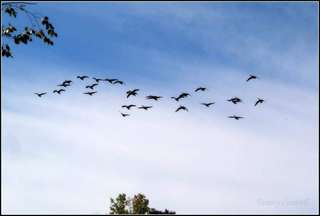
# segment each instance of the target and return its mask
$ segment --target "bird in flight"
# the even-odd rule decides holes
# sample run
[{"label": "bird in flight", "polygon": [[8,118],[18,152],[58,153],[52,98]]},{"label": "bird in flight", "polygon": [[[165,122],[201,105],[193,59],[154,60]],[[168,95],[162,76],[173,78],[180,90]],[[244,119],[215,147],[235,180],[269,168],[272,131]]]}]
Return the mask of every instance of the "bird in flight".
[{"label": "bird in flight", "polygon": [[131,95],[136,96],[137,95],[137,91],[139,91],[139,89],[133,89],[135,90],[130,90],[125,93],[127,93],[127,97],[128,99]]},{"label": "bird in flight", "polygon": [[94,87],[98,85],[99,84],[95,83],[91,85],[87,85],[86,88],[89,88],[93,90]]},{"label": "bird in flight", "polygon": [[61,89],[57,90],[54,90],[53,93],[58,93],[59,94],[63,91],[65,91],[65,89]]},{"label": "bird in flight", "polygon": [[226,100],[235,104],[239,103],[237,102],[241,102],[243,101],[239,98],[237,97],[233,97],[235,98],[232,98],[228,100]]},{"label": "bird in flight", "polygon": [[151,106],[142,106],[138,107],[138,109],[142,109],[147,110],[153,107]]},{"label": "bird in flight", "polygon": [[152,99],[156,101],[159,101],[157,100],[163,97],[161,96],[156,96],[150,95],[145,97],[147,98],[145,99]]},{"label": "bird in flight", "polygon": [[240,118],[245,118],[243,117],[234,115],[232,116],[228,116],[228,118],[233,118],[237,120],[242,119]]},{"label": "bird in flight", "polygon": [[195,91],[195,92],[200,91],[204,91],[208,89],[204,87],[198,87]]},{"label": "bird in flight", "polygon": [[65,87],[70,86],[70,83],[63,83],[59,85],[56,86],[60,86]]},{"label": "bird in flight", "polygon": [[124,82],[120,80],[117,80],[112,83],[113,84],[118,84],[123,85],[124,83]]},{"label": "bird in flight", "polygon": [[247,82],[251,80],[252,79],[257,79],[258,77],[254,75],[250,75],[248,79],[246,80]]},{"label": "bird in flight", "polygon": [[103,81],[107,81],[112,84],[113,84],[114,81],[117,81],[117,79],[106,79],[108,78],[104,79]]},{"label": "bird in flight", "polygon": [[184,98],[190,95],[189,93],[182,93],[177,97],[170,97],[173,99],[177,101],[177,102],[182,98]]},{"label": "bird in flight", "polygon": [[177,102],[182,98],[180,97],[170,97],[173,99],[177,101]]},{"label": "bird in flight", "polygon": [[255,104],[256,107],[259,103],[262,103],[266,100],[259,98],[258,99]]},{"label": "bird in flight", "polygon": [[182,110],[188,111],[188,109],[184,106],[179,106],[176,110],[175,112],[179,112],[177,111]]},{"label": "bird in flight", "polygon": [[66,80],[61,84],[71,84],[72,81],[70,80]]},{"label": "bird in flight", "polygon": [[98,84],[100,80],[101,81],[104,79],[96,78],[93,77],[92,79],[94,79]]},{"label": "bird in flight", "polygon": [[123,113],[120,114],[124,117],[129,116],[129,114]]},{"label": "bird in flight", "polygon": [[207,107],[211,106],[212,105],[216,103],[212,102],[210,103],[200,103],[203,105]]},{"label": "bird in flight", "polygon": [[179,96],[179,97],[184,98],[188,96],[190,96],[190,94],[188,93],[181,93]]},{"label": "bird in flight", "polygon": [[128,105],[123,105],[122,108],[127,108],[129,111],[131,107],[136,107],[136,105],[132,104]]},{"label": "bird in flight", "polygon": [[86,76],[78,76],[76,77],[82,80],[86,79],[84,78],[89,78],[89,77],[85,75]]},{"label": "bird in flight", "polygon": [[39,97],[41,97],[47,93],[48,92],[43,92],[45,93],[34,93]]},{"label": "bird in flight", "polygon": [[92,92],[86,92],[82,94],[86,94],[91,96],[96,93],[98,92],[96,91]]}]

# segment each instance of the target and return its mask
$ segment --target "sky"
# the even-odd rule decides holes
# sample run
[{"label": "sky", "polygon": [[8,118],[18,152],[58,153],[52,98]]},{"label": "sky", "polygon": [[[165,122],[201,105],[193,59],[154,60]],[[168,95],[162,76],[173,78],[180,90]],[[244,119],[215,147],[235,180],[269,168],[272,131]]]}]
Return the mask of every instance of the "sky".
[{"label": "sky", "polygon": [[[58,34],[53,46],[49,46],[35,39],[28,45],[15,45],[10,43],[14,58],[2,58],[1,149],[1,214],[104,214],[109,212],[110,198],[122,192],[132,197],[136,192],[145,194],[154,208],[174,210],[178,213],[223,214],[277,214],[319,214],[319,132],[319,54],[318,3],[312,2],[279,3],[271,2],[196,2],[149,2],[119,3],[113,2],[39,3],[27,7],[40,16],[48,16]],[[102,78],[116,78],[124,81],[126,85],[118,86],[103,83],[97,86],[98,93],[92,97],[82,94],[86,90],[83,86],[94,83],[92,79],[81,81],[75,78],[79,75]],[[14,19],[2,14],[2,24],[12,23],[21,28],[29,24],[28,18],[21,13]],[[73,84],[59,96],[51,93],[65,79],[73,79]],[[153,105],[152,109],[147,111],[134,109],[127,112],[120,105],[131,103],[139,105]],[[169,98],[187,91],[192,95],[178,103]],[[148,101],[143,97],[151,94],[164,96],[158,102]],[[137,97],[126,98],[126,90],[140,88]],[[225,100],[235,96],[241,97],[243,103],[235,105]],[[188,106],[189,112],[174,112],[179,105]],[[200,86],[208,87],[208,91],[197,93],[193,90]],[[238,121],[226,117],[232,115],[238,115],[246,117]],[[264,98],[265,103],[254,106],[257,97]],[[246,82],[250,74],[255,74],[260,78]],[[199,103],[215,101],[209,109]],[[34,92],[49,92],[40,99]],[[124,119],[119,112],[131,113]]]}]

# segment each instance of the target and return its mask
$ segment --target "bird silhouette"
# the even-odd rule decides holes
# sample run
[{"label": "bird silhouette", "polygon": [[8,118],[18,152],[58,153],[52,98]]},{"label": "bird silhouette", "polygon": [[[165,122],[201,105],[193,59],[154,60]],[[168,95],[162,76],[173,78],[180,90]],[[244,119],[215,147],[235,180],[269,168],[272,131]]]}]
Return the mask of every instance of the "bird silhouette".
[{"label": "bird silhouette", "polygon": [[69,84],[69,85],[73,82],[70,80],[66,80],[61,84],[65,85],[63,84]]},{"label": "bird silhouette", "polygon": [[198,87],[195,91],[195,92],[200,91],[205,91],[207,89],[204,87]]},{"label": "bird silhouette", "polygon": [[186,97],[191,95],[188,93],[182,93],[177,97],[185,98]]},{"label": "bird silhouette", "polygon": [[86,79],[84,78],[89,78],[89,77],[85,75],[83,76],[78,76],[76,77],[82,80]]},{"label": "bird silhouette", "polygon": [[248,79],[246,80],[247,82],[251,80],[252,79],[257,79],[258,77],[254,75],[250,75]]},{"label": "bird silhouette", "polygon": [[123,113],[120,114],[124,117],[129,116],[129,114]]},{"label": "bird silhouette", "polygon": [[173,99],[177,101],[177,102],[181,99],[186,97],[190,95],[189,93],[182,93],[177,97],[170,97]]},{"label": "bird silhouette", "polygon": [[46,94],[48,93],[46,92],[42,93],[33,93],[35,94],[39,97],[41,97]]},{"label": "bird silhouette", "polygon": [[188,111],[188,109],[184,106],[179,106],[176,110],[175,112],[179,112],[177,111],[182,110]]},{"label": "bird silhouette", "polygon": [[145,97],[147,98],[145,99],[152,99],[156,101],[159,101],[157,100],[163,97],[161,96],[156,96],[150,95]]},{"label": "bird silhouette", "polygon": [[123,85],[124,83],[124,82],[120,80],[117,80],[112,83],[113,84],[118,84]]},{"label": "bird silhouette", "polygon": [[108,78],[104,79],[104,81],[108,81],[109,83],[113,84],[114,81],[117,81],[117,79],[106,79]]},{"label": "bird silhouette", "polygon": [[177,101],[177,102],[182,98],[180,97],[170,97],[173,99]]},{"label": "bird silhouette", "polygon": [[133,89],[135,90],[130,90],[126,92],[127,94],[127,98],[129,98],[132,94],[132,96],[136,96],[137,95],[137,91],[139,91],[139,89]]},{"label": "bird silhouette", "polygon": [[142,109],[147,110],[153,107],[151,106],[142,106],[138,107],[138,109]]},{"label": "bird silhouette", "polygon": [[98,84],[100,80],[101,82],[103,79],[93,77],[92,79],[94,79]]},{"label": "bird silhouette", "polygon": [[200,103],[203,105],[207,107],[211,106],[212,105],[216,103],[214,102],[210,102],[212,103]]},{"label": "bird silhouette", "polygon": [[93,91],[95,92],[86,92],[82,94],[86,94],[92,96],[92,95],[97,93],[97,91]]},{"label": "bird silhouette", "polygon": [[84,88],[89,88],[93,90],[95,86],[97,86],[99,84],[95,83],[91,85],[88,85]]},{"label": "bird silhouette", "polygon": [[232,116],[228,116],[228,118],[233,118],[237,120],[242,119],[240,118],[245,118],[243,117],[234,115]]},{"label": "bird silhouette", "polygon": [[236,97],[226,100],[235,104],[240,103],[238,102],[242,102],[242,100],[240,98]]},{"label": "bird silhouette", "polygon": [[256,107],[259,103],[263,103],[265,100],[260,98],[256,98],[258,99],[255,104]]},{"label": "bird silhouette", "polygon": [[66,87],[71,85],[70,84],[70,83],[63,83],[59,85],[56,86]]},{"label": "bird silhouette", "polygon": [[129,111],[131,107],[136,107],[136,105],[132,104],[128,105],[123,105],[122,108],[127,108]]},{"label": "bird silhouette", "polygon": [[65,89],[61,89],[57,90],[54,90],[53,93],[58,93],[59,94],[63,91],[65,91]]}]

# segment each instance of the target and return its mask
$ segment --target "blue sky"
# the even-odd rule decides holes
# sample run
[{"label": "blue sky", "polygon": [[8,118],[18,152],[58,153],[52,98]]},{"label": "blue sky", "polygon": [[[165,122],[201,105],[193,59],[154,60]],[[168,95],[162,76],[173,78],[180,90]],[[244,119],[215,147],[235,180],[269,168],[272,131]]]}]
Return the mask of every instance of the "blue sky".
[{"label": "blue sky", "polygon": [[[144,2],[124,3],[83,2],[79,3],[39,3],[29,8],[48,17],[56,28],[59,38],[54,39],[55,45],[50,47],[36,40],[29,45],[12,46],[14,59],[2,59],[2,129],[4,133],[2,152],[4,162],[2,176],[2,204],[4,213],[93,213],[104,213],[109,198],[120,192],[131,194],[138,192],[146,193],[156,208],[169,208],[181,213],[313,213],[318,212],[318,128],[319,97],[318,26],[318,4],[310,2],[302,3],[208,3],[148,3]],[[32,94],[38,91],[52,91],[56,85],[65,79],[73,79],[80,74],[103,78],[114,77],[123,80],[127,83],[124,87],[98,86],[99,95],[89,99],[78,93],[83,90],[83,83],[77,82],[60,98],[50,94],[40,100]],[[150,93],[166,96],[160,103],[154,104],[154,112],[133,112],[128,121],[123,121],[119,113],[122,103],[146,103],[142,97]],[[193,96],[184,102],[192,112],[176,115],[172,112],[178,104],[166,98],[184,91],[191,91],[201,85],[208,87],[208,92]],[[142,89],[138,98],[124,100],[125,91],[136,87]],[[209,200],[191,205],[185,194],[202,195]],[[26,21],[19,13],[16,21],[3,16],[3,24],[10,22],[23,27]],[[244,98],[244,104],[236,107],[224,101],[233,96]],[[215,100],[217,105],[211,110],[203,110],[199,102]],[[243,121],[230,121],[226,116],[236,114],[247,116]],[[266,103],[256,108],[252,106],[257,97],[266,98]],[[245,83],[248,74],[256,74],[261,79]],[[289,205],[288,203],[302,200],[303,205]],[[92,200],[84,205],[82,200],[86,195]],[[171,186],[170,197],[162,191]],[[21,176],[21,183],[13,179],[16,175]],[[84,175],[84,179],[76,183],[76,178]],[[127,173],[118,173],[124,169],[129,169]],[[158,152],[157,156],[150,157],[154,151]],[[82,140],[78,133],[85,134]],[[20,168],[26,163],[25,171]],[[47,171],[53,169],[55,175]],[[139,172],[129,171],[136,168]],[[91,161],[84,162],[83,157]],[[160,134],[161,138],[153,139]]]},{"label": "blue sky", "polygon": [[[306,87],[317,88],[317,74],[307,71],[305,76],[301,77],[300,68],[289,68],[279,65],[274,65],[270,62],[268,50],[276,51],[275,58],[279,59],[289,57],[289,61],[301,62],[304,58],[313,59],[317,54],[317,29],[313,27],[317,25],[317,12],[315,3],[226,3],[180,3],[137,3],[133,4],[125,3],[62,3],[50,3],[33,6],[34,11],[48,15],[56,26],[59,36],[54,47],[49,49],[40,42],[34,43],[31,50],[28,46],[22,46],[15,48],[22,55],[16,57],[15,61],[25,58],[38,59],[40,52],[42,62],[73,67],[79,67],[100,74],[119,74],[128,79],[135,79],[142,76],[148,81],[156,79],[167,82],[173,78],[175,83],[179,77],[172,76],[168,77],[179,65],[186,61],[193,64],[218,65],[226,65],[230,67],[243,69],[247,73],[259,73],[270,79],[274,78]],[[157,67],[163,60],[156,57],[165,56],[176,61],[170,61],[168,67]],[[261,49],[260,55],[266,60],[259,62],[255,57]],[[220,71],[212,71],[213,75],[218,75]],[[311,66],[316,67],[316,63],[312,61]]]}]

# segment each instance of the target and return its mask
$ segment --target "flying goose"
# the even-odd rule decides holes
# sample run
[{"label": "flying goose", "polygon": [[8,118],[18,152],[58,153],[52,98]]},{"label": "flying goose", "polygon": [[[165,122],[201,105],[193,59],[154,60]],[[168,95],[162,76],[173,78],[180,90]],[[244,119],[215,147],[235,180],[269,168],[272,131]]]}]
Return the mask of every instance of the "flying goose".
[{"label": "flying goose", "polygon": [[262,103],[266,100],[258,98],[256,99],[258,99],[255,104],[256,107],[259,103]]},{"label": "flying goose", "polygon": [[190,96],[190,94],[188,93],[181,93],[178,97],[184,98],[185,97]]},{"label": "flying goose", "polygon": [[123,113],[120,114],[124,117],[129,116],[129,114]]},{"label": "flying goose", "polygon": [[92,79],[94,79],[98,84],[100,80],[101,82],[103,79],[93,77]]},{"label": "flying goose", "polygon": [[182,93],[177,97],[170,97],[173,99],[177,101],[177,102],[182,98],[184,98],[190,95],[189,93]]},{"label": "flying goose", "polygon": [[188,111],[188,109],[184,106],[179,106],[176,110],[175,112],[179,112],[177,111],[182,110]]},{"label": "flying goose", "polygon": [[48,92],[43,92],[45,93],[33,93],[35,94],[39,97],[41,97],[47,93]]},{"label": "flying goose", "polygon": [[212,105],[216,103],[214,102],[210,102],[212,103],[200,103],[203,105],[207,107],[211,106]]},{"label": "flying goose", "polygon": [[142,106],[138,107],[138,109],[142,109],[147,110],[153,107],[151,106]]},{"label": "flying goose", "polygon": [[69,84],[73,81],[70,80],[66,80],[61,84]]},{"label": "flying goose", "polygon": [[106,79],[108,78],[104,79],[104,81],[108,81],[109,83],[113,84],[114,81],[117,81],[117,79]]},{"label": "flying goose", "polygon": [[228,118],[233,118],[237,120],[242,119],[240,118],[245,118],[243,117],[234,115],[232,116],[228,116]]},{"label": "flying goose", "polygon": [[145,99],[152,99],[156,101],[159,101],[157,100],[163,97],[161,96],[156,96],[150,95],[145,97],[147,98]]},{"label": "flying goose", "polygon": [[204,87],[198,87],[195,91],[195,92],[200,91],[204,91],[208,89]]},{"label": "flying goose", "polygon": [[78,76],[76,77],[82,80],[86,79],[84,78],[89,78],[89,77],[85,75],[83,76]]},{"label": "flying goose", "polygon": [[132,104],[128,105],[123,105],[122,108],[127,108],[129,111],[131,107],[136,107],[136,105]]},{"label": "flying goose", "polygon": [[59,85],[56,86],[60,86],[65,87],[70,86],[70,83],[63,83]]},{"label": "flying goose", "polygon": [[96,93],[98,92],[96,91],[92,92],[86,92],[82,94],[86,94],[91,96]]},{"label": "flying goose", "polygon": [[91,85],[88,85],[84,88],[89,88],[93,90],[94,87],[98,85],[99,84],[95,83]]},{"label": "flying goose", "polygon": [[139,91],[139,89],[133,89],[135,90],[130,90],[125,93],[127,93],[127,97],[128,99],[131,95],[136,96],[137,95],[137,91]]},{"label": "flying goose", "polygon": [[177,102],[182,98],[180,97],[170,97],[173,99],[177,101]]},{"label": "flying goose", "polygon": [[65,91],[65,89],[61,89],[57,90],[54,90],[53,93],[58,93],[59,94],[63,91]]},{"label": "flying goose", "polygon": [[238,102],[242,102],[242,100],[240,98],[236,97],[226,100],[235,104],[240,103]]},{"label": "flying goose", "polygon": [[254,75],[250,75],[248,79],[246,80],[247,82],[251,80],[252,79],[257,79],[258,77]]},{"label": "flying goose", "polygon": [[118,84],[123,85],[125,83],[123,81],[117,80],[112,83],[113,84]]}]

